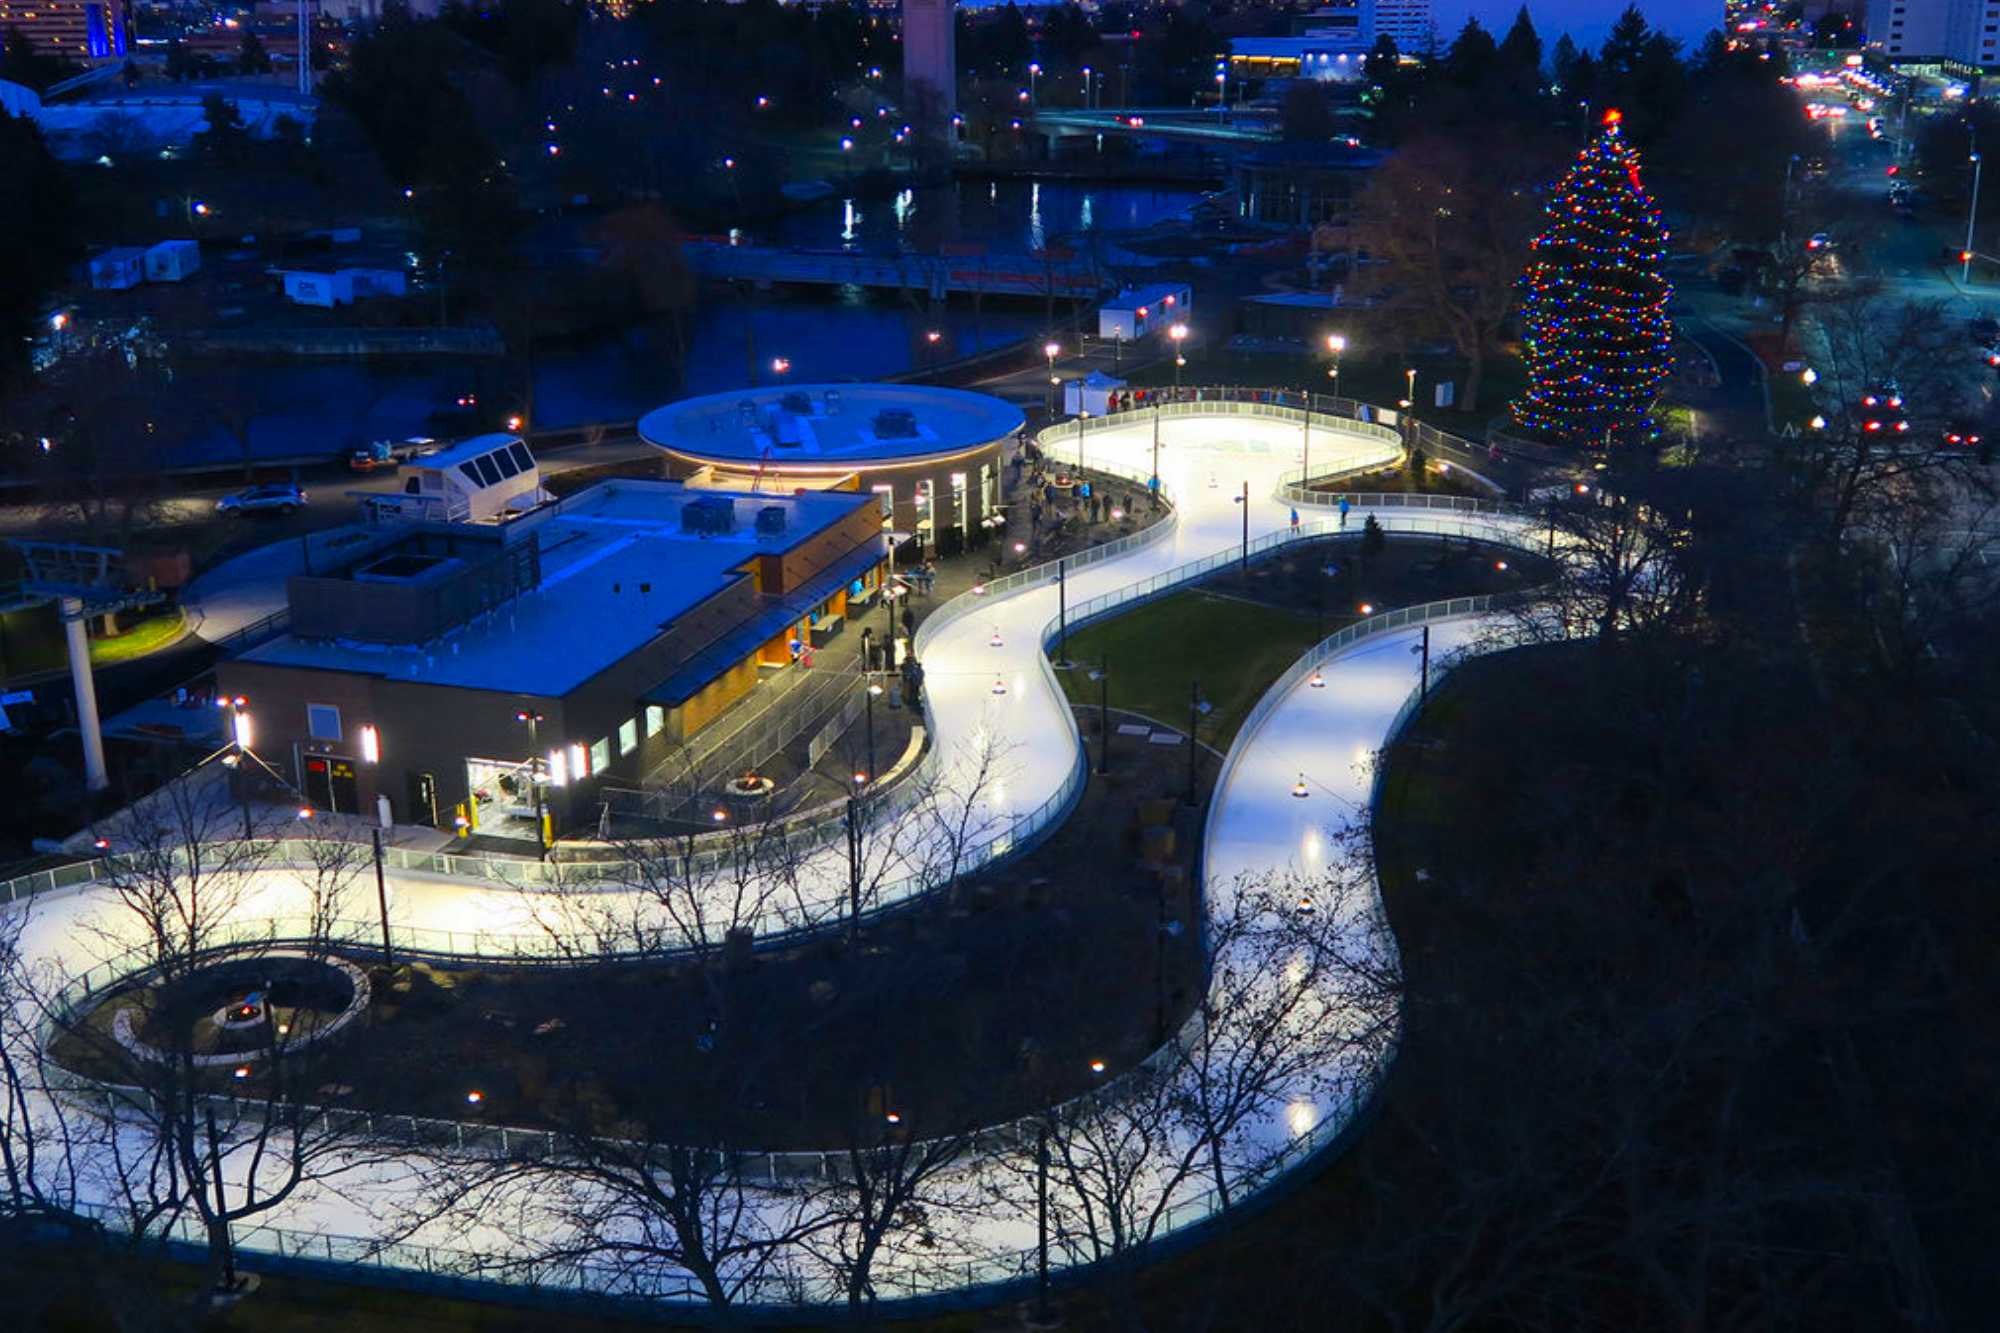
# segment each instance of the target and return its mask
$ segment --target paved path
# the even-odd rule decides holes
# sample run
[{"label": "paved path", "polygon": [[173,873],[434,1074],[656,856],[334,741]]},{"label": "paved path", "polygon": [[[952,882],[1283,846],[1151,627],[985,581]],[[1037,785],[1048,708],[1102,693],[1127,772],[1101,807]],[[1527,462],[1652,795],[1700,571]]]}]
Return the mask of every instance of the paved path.
[{"label": "paved path", "polygon": [[[1211,913],[1226,909],[1239,881],[1323,870],[1365,803],[1372,756],[1416,674],[1411,631],[1364,640],[1327,665],[1327,689],[1295,688],[1240,739],[1212,809],[1206,895]],[[944,797],[967,805],[967,823],[998,827],[1047,805],[1070,777],[1077,757],[1075,734],[1059,690],[1041,661],[1041,632],[1058,612],[1056,586],[1028,587],[943,627],[924,647]],[[1064,590],[1072,606],[1097,594],[1130,592],[1195,559],[1228,553],[1243,540],[1245,486],[1252,538],[1284,528],[1290,511],[1270,497],[1281,473],[1296,466],[1297,430],[1288,423],[1221,415],[1165,422],[1160,471],[1180,503],[1172,528],[1157,541],[1074,572]],[[399,930],[447,933],[463,949],[562,921],[565,905],[539,892],[400,873],[390,881],[391,913]],[[1241,1175],[1290,1143],[1343,1123],[1364,1069],[1318,1069],[1302,1072],[1294,1088],[1258,1105],[1231,1141],[1229,1171]],[[24,958],[78,971],[134,932],[106,894],[85,889],[33,900],[20,944]],[[339,1192],[307,1190],[270,1216],[271,1224],[304,1231],[365,1237],[409,1187],[399,1167],[376,1164],[342,1177]],[[292,917],[301,907],[302,887],[295,875],[273,871],[254,884],[241,915],[260,919]],[[1144,419],[1088,438],[1092,464],[1150,458],[1153,425]],[[1322,423],[1314,427],[1314,459],[1320,463],[1373,461],[1395,446],[1359,434],[1335,434]],[[836,905],[845,890],[845,852],[834,850],[807,862],[797,878],[802,895]],[[1138,1181],[1134,1189],[1162,1191],[1177,1226],[1198,1218],[1207,1181],[1197,1174]],[[415,1242],[499,1253],[520,1243],[493,1227],[433,1227],[419,1233]],[[1032,1242],[1032,1229],[1019,1214],[999,1210],[974,1222],[980,1247],[1010,1253]],[[1336,928],[1360,932],[1370,947],[1394,951],[1369,903],[1350,903]],[[885,1283],[885,1295],[958,1278],[942,1278],[919,1251],[902,1260],[910,1286]],[[1492,519],[1441,513],[1420,516],[1429,524],[1491,532]],[[1326,996],[1315,1021],[1343,1022],[1339,996]],[[1432,633],[1439,651],[1467,632],[1447,621]],[[1276,978],[1290,963],[1271,957],[1257,975]],[[974,1173],[999,1169],[981,1156],[963,1168]],[[252,1233],[240,1241],[250,1251],[273,1242]],[[1309,786],[1306,800],[1291,793],[1302,776]],[[422,1262],[393,1252],[389,1262]]]}]

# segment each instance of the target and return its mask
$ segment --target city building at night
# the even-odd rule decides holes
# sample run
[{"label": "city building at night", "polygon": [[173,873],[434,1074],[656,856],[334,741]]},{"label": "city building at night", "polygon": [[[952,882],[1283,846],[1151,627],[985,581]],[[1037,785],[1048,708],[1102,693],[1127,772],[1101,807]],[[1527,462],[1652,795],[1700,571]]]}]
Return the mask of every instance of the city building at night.
[{"label": "city building at night", "polygon": [[125,57],[130,38],[128,13],[124,0],[0,0],[0,30],[19,33],[31,46],[46,53],[78,60],[99,60]]},{"label": "city building at night", "polygon": [[1022,411],[999,398],[961,390],[901,384],[812,384],[770,387],[690,398],[649,412],[638,423],[639,436],[664,452],[671,474],[692,484],[773,494],[835,488],[856,489],[879,496],[889,509],[895,530],[950,553],[977,542],[981,522],[1002,503],[1004,447],[1025,425]]},{"label": "city building at night", "polygon": [[633,786],[772,675],[800,668],[801,647],[843,631],[847,617],[880,596],[885,562],[879,499],[853,490],[781,495],[700,491],[672,482],[618,480],[597,485],[503,525],[425,522],[391,527],[342,556],[341,563],[288,580],[289,632],[221,665],[219,694],[244,700],[252,749],[289,778],[316,809],[374,813],[385,797],[396,820],[533,837],[537,779],[552,825],[591,816],[602,784]]}]

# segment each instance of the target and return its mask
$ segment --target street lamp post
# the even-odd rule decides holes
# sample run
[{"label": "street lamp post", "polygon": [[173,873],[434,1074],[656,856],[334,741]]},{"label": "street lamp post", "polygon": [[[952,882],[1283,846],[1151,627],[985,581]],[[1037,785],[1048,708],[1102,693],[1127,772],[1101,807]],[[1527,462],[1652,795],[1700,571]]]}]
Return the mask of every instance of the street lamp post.
[{"label": "street lamp post", "polygon": [[1181,370],[1185,363],[1185,358],[1182,352],[1183,345],[1189,334],[1189,327],[1184,323],[1176,323],[1169,327],[1169,336],[1175,348],[1175,390],[1177,399],[1181,385]]},{"label": "street lamp post", "polygon": [[1030,107],[1032,111],[1038,109],[1038,79],[1042,69],[1038,62],[1030,62],[1028,69],[1031,81],[1030,88]]},{"label": "street lamp post", "polygon": [[873,712],[875,698],[883,693],[882,685],[871,680],[865,688],[866,735],[868,770],[872,777],[878,772],[877,768]]},{"label": "street lamp post", "polygon": [[534,796],[536,837],[541,856],[546,859],[547,847],[546,820],[539,741],[539,724],[545,720],[542,714],[529,710],[520,710],[515,717],[527,727],[530,749],[529,774]]},{"label": "street lamp post", "polygon": [[1973,251],[1975,226],[1980,187],[1982,162],[1980,153],[1975,151],[1970,154],[1970,160],[1974,168],[1974,177],[1971,196],[1969,202],[1965,242],[1961,257],[1962,267],[1961,284],[1969,284],[1969,269]]},{"label": "street lamp post", "polygon": [[1054,341],[1048,341],[1043,348],[1048,361],[1050,380],[1048,415],[1052,423],[1056,414],[1056,391],[1061,381],[1055,371],[1055,361],[1061,350],[1060,344]]}]

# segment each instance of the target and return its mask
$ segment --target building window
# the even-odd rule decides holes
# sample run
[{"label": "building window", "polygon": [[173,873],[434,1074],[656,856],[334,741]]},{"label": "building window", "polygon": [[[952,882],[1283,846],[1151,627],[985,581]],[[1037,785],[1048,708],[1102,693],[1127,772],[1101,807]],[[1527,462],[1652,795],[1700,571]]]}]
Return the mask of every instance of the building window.
[{"label": "building window", "polygon": [[340,712],[337,706],[323,704],[307,703],[308,735],[315,740],[339,742],[343,737]]},{"label": "building window", "polygon": [[590,763],[590,770],[593,773],[599,772],[610,764],[610,738],[606,737],[599,740],[591,745],[589,753]]},{"label": "building window", "polygon": [[635,718],[622,722],[618,730],[619,754],[624,755],[629,754],[639,746],[639,724]]},{"label": "building window", "polygon": [[659,733],[664,727],[666,711],[661,705],[647,705],[645,709],[645,735],[650,737]]}]

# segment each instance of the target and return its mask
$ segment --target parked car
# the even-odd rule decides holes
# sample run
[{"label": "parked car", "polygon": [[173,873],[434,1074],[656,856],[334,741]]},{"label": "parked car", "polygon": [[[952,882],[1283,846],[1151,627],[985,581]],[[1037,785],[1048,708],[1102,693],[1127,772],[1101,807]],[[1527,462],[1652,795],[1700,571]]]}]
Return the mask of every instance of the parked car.
[{"label": "parked car", "polygon": [[1828,232],[1815,232],[1806,242],[1806,248],[1813,251],[1830,250],[1835,248],[1835,242]]},{"label": "parked car", "polygon": [[437,453],[440,446],[430,437],[411,437],[401,441],[378,440],[362,448],[353,449],[348,457],[348,467],[355,472],[367,473],[384,468],[393,469],[403,462]]},{"label": "parked car", "polygon": [[307,496],[298,486],[286,484],[254,486],[221,498],[216,503],[217,512],[239,516],[260,513],[292,514],[303,508],[307,502]]},{"label": "parked car", "polygon": [[1943,443],[1956,448],[1978,449],[1983,442],[1983,434],[1977,423],[1969,419],[1960,418],[1948,423],[1942,433]]},{"label": "parked car", "polygon": [[1862,415],[1861,426],[1863,431],[1873,434],[1906,434],[1910,428],[1904,409],[1904,399],[1896,382],[1890,379],[1870,389],[1861,398]]}]

